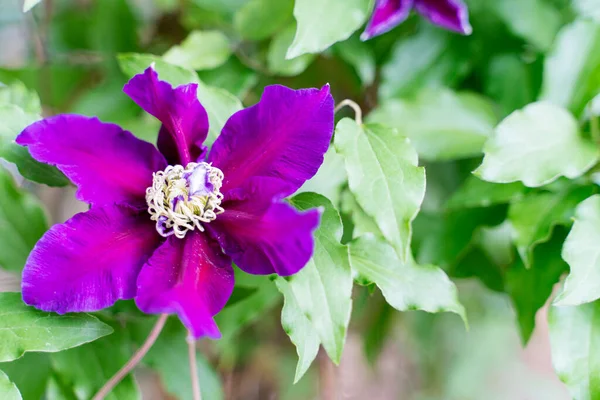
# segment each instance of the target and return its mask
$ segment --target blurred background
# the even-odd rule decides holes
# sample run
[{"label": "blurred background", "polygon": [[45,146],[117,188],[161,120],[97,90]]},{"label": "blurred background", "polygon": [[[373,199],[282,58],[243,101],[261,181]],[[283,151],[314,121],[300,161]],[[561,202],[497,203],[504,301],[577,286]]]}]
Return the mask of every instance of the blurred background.
[{"label": "blurred background", "polygon": [[[145,115],[121,90],[128,78],[119,67],[118,54],[127,53],[169,54],[173,61],[179,57],[173,47],[181,44],[195,29],[205,33],[190,61],[206,84],[226,89],[248,106],[256,102],[265,85],[277,82],[293,87],[314,87],[330,82],[336,102],[348,97],[360,103],[365,114],[377,107],[380,98],[406,95],[437,84],[469,90],[493,97],[499,117],[533,100],[539,90],[544,53],[521,38],[491,0],[469,1],[474,34],[469,38],[442,32],[413,16],[402,26],[368,43],[359,42],[357,34],[319,55],[305,55],[289,61],[284,57],[294,33],[293,0],[266,1],[278,9],[270,21],[275,27],[265,34],[259,29],[266,23],[259,11],[248,9],[246,0],[46,0],[27,13],[22,13],[22,0],[0,0],[0,81],[7,85],[19,82],[39,94],[44,115],[68,112],[99,116],[102,120],[118,123],[151,142],[159,129],[156,121]],[[200,346],[206,357],[206,385],[212,385],[214,399],[317,399],[334,385],[337,399],[477,400],[567,400],[569,395],[552,370],[545,307],[537,313],[535,330],[528,344],[523,347],[511,300],[502,287],[464,274],[451,272],[459,287],[460,298],[467,310],[470,327],[468,332],[457,315],[416,312],[399,313],[386,304],[379,292],[355,286],[353,316],[342,360],[337,369],[321,354],[301,382],[292,385],[297,356],[280,323],[282,300],[277,291],[255,292],[251,300],[230,305],[219,324],[227,336],[220,342],[203,341]],[[434,213],[445,202],[475,162],[468,160],[426,163],[434,175],[429,177],[425,213]],[[87,207],[75,200],[73,187],[61,188],[25,183],[25,188],[40,198],[52,223],[62,222]],[[135,375],[147,399],[165,399],[174,393],[149,364]],[[547,1],[560,16],[554,33],[541,33],[539,47],[546,48],[559,26],[573,16],[569,1]],[[0,291],[19,290],[18,274],[0,270]],[[416,223],[416,242],[425,244],[428,234],[425,217]],[[441,264],[449,271],[459,271],[464,252]],[[41,391],[26,383],[25,399],[39,399]],[[516,7],[510,19],[527,19]],[[14,165],[1,162],[21,181]],[[56,382],[50,379],[44,384],[52,386]],[[441,236],[441,243],[452,238]],[[420,66],[412,68],[411,59]]]}]

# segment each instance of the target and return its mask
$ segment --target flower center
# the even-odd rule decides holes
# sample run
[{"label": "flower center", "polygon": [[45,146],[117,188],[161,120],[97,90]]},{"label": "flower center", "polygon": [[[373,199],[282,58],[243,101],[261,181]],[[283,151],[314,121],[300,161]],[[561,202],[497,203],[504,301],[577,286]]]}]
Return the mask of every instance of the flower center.
[{"label": "flower center", "polygon": [[208,223],[216,219],[217,215],[225,211],[220,206],[223,196],[220,191],[222,185],[223,175],[221,170],[204,162],[199,163],[189,163],[185,168],[181,165],[169,166],[163,171],[155,172],[153,176],[153,185],[146,190],[146,199],[151,219],[156,222],[156,228],[159,234],[164,237],[174,235],[178,238],[183,238],[189,230],[197,229],[204,231],[203,223]]}]

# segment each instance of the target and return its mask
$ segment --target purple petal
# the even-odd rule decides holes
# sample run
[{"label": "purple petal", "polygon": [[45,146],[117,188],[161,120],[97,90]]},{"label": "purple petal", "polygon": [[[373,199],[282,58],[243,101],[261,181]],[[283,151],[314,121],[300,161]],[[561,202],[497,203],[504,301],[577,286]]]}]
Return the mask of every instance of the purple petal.
[{"label": "purple petal", "polygon": [[144,72],[133,77],[125,86],[123,90],[128,95],[144,110],[161,121],[163,125],[160,130],[157,144],[159,148],[167,158],[170,164],[181,164],[185,166],[192,161],[196,161],[202,152],[202,144],[207,136],[209,127],[207,114],[204,108],[197,99],[197,84],[193,83],[179,86],[175,89],[168,83],[158,79],[158,73],[150,66]]},{"label": "purple petal", "polygon": [[217,339],[221,336],[213,318],[225,305],[232,292],[234,284],[233,270],[230,259],[224,255],[218,245],[204,233],[197,231],[190,231],[183,240],[171,237],[158,249],[143,268],[139,276],[136,303],[144,313],[177,313],[184,324],[196,338],[206,336]]},{"label": "purple petal", "polygon": [[129,206],[114,206],[93,207],[90,211],[76,215],[65,223],[53,226],[40,240],[31,253],[23,270],[22,291],[24,302],[44,311],[52,311],[62,314],[68,312],[95,311],[110,306],[120,299],[129,299],[135,297],[138,272],[160,242],[160,237],[155,231],[153,223],[145,212],[140,213]]},{"label": "purple petal", "polygon": [[115,124],[103,123],[96,118],[66,114],[52,117],[36,122],[26,128],[16,139],[17,143],[28,147],[31,154],[38,161],[57,166],[78,187],[77,198],[97,206],[119,203],[126,203],[145,206],[145,192],[147,187],[151,186],[153,172],[166,168],[166,161],[154,146],[135,137]]},{"label": "purple petal", "polygon": [[248,273],[262,275],[276,273],[282,276],[292,275],[300,270],[311,258],[314,248],[313,232],[318,226],[321,213],[317,210],[312,210],[305,212],[299,212],[289,205],[284,203],[273,203],[264,211],[264,202],[229,202],[224,213],[208,225],[210,232],[218,239],[226,254],[230,256],[238,267]]},{"label": "purple petal", "polygon": [[318,89],[293,90],[279,85],[267,86],[258,104],[235,113],[226,123],[221,134],[217,139],[209,155],[209,161],[224,172],[223,192],[241,187],[252,177],[271,177],[276,179],[281,187],[281,194],[285,196],[291,194],[316,173],[323,160],[323,156],[329,146],[333,130],[334,116],[334,103],[328,86]]},{"label": "purple petal", "polygon": [[415,0],[376,0],[374,10],[365,30],[361,36],[361,40],[367,40],[373,37],[380,35],[389,31],[404,21],[409,15]]},{"label": "purple petal", "polygon": [[472,28],[469,22],[468,11],[466,4],[461,0],[415,0],[415,7],[418,13],[419,13],[428,19],[433,23],[446,29],[452,30],[467,35],[471,34]]}]

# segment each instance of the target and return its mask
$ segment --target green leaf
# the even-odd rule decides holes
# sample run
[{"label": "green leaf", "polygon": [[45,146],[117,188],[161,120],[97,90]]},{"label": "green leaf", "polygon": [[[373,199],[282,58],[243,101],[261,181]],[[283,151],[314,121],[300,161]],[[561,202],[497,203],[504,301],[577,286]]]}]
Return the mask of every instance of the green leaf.
[{"label": "green leaf", "polygon": [[253,87],[257,84],[258,80],[257,73],[244,65],[236,58],[232,57],[223,65],[216,69],[212,70],[199,71],[198,74],[201,80],[210,86],[223,89],[240,98],[244,98]]},{"label": "green leaf", "polygon": [[330,147],[324,155],[324,160],[316,174],[309,180],[304,183],[297,193],[308,192],[312,192],[320,194],[327,198],[335,205],[339,204],[342,185],[347,181],[347,175],[345,170],[343,157],[336,153],[334,148]]},{"label": "green leaf", "polygon": [[456,93],[452,91],[442,89],[436,90],[426,89],[419,92],[415,99],[411,101],[407,100],[392,99],[385,101],[369,115],[368,121],[376,122],[396,128],[404,135],[410,138],[420,157],[432,161],[441,161],[472,157],[480,154],[486,140],[492,135],[494,126],[498,122],[490,102],[480,95],[469,93]]},{"label": "green leaf", "polygon": [[218,67],[226,62],[232,53],[230,41],[221,31],[192,31],[182,43],[171,48],[163,56],[163,60],[171,64],[194,70],[210,69]]},{"label": "green leaf", "polygon": [[425,192],[425,170],[418,166],[418,158],[408,139],[398,134],[396,130],[379,125],[357,125],[353,120],[345,118],[338,123],[335,133],[335,148],[344,158],[349,180],[349,187],[359,204],[367,214],[373,217],[384,236],[395,248],[402,261],[406,261],[410,254],[411,223],[419,211]]},{"label": "green leaf", "polygon": [[291,59],[306,53],[319,53],[335,43],[346,39],[359,28],[367,19],[370,0],[296,0],[293,13],[297,23],[297,31],[293,42],[288,50],[286,58]]},{"label": "green leaf", "polygon": [[[187,332],[178,319],[170,318],[157,340],[143,360],[146,365],[158,372],[165,389],[172,395],[179,399],[184,400],[193,398],[189,365],[184,361],[188,359],[188,348],[186,340]],[[196,359],[202,398],[213,400],[222,400],[224,396],[219,377],[204,357],[198,352]]]},{"label": "green leaf", "polygon": [[556,305],[577,305],[594,301],[600,298],[600,249],[598,245],[600,238],[600,195],[594,195],[585,200],[578,205],[575,212],[574,224],[563,246],[562,257],[569,264],[570,273],[565,282],[564,289],[555,300]]},{"label": "green leaf", "polygon": [[338,213],[328,199],[317,194],[311,193],[303,193],[293,197],[290,202],[298,209],[302,211],[318,207],[323,209],[320,225],[315,234],[315,246],[313,257],[303,269],[293,276],[276,278],[275,282],[285,298],[285,306],[282,315],[282,325],[296,346],[299,357],[295,381],[300,379],[314,358],[320,341],[334,363],[339,364],[347,332],[351,312],[352,278],[347,247],[340,244],[342,233],[342,224]]},{"label": "green leaf", "polygon": [[0,105],[0,157],[15,164],[21,174],[26,178],[32,181],[46,184],[50,186],[65,186],[70,182],[56,167],[41,163],[33,159],[26,148],[15,143],[14,141],[17,135],[26,127],[32,123],[40,119],[39,115],[23,111],[19,106],[11,104]]},{"label": "green leaf", "polygon": [[48,228],[46,217],[43,208],[35,196],[19,189],[9,172],[0,167],[0,238],[0,267],[14,271],[20,271],[23,267],[28,256],[36,243]]},{"label": "green leaf", "polygon": [[506,117],[496,128],[495,134],[486,144],[484,148],[485,156],[482,163],[474,173],[482,179],[492,182],[503,183],[522,181],[526,186],[535,187],[545,185],[564,175],[571,179],[577,178],[593,166],[598,160],[598,150],[592,142],[581,137],[577,121],[569,112],[558,106],[545,102],[535,102]]},{"label": "green leaf", "polygon": [[534,247],[538,244],[549,240],[553,229],[555,225],[562,225],[567,226],[571,225],[575,207],[582,201],[593,194],[594,190],[592,187],[581,187],[577,188],[570,188],[557,193],[548,192],[532,193],[513,203],[509,206],[508,216],[512,229],[514,242],[527,268],[531,265]]},{"label": "green leaf", "polygon": [[341,200],[341,208],[343,212],[351,215],[352,222],[354,226],[352,237],[355,238],[360,236],[365,233],[370,233],[383,238],[384,236],[374,219],[367,214],[358,203],[353,194],[349,191],[344,191]]},{"label": "green leaf", "polygon": [[19,107],[27,113],[40,115],[42,113],[42,109],[39,97],[36,92],[29,90],[21,81],[16,81],[7,86],[0,83],[0,105],[15,105]]},{"label": "green leaf", "polygon": [[466,208],[487,207],[498,204],[508,203],[523,197],[526,187],[518,182],[503,184],[499,184],[487,182],[480,179],[475,176],[470,176],[465,181],[461,187],[453,194],[446,204],[447,209],[453,210],[457,209]]},{"label": "green leaf", "polygon": [[238,10],[246,4],[250,0],[222,0],[218,1],[210,0],[193,0],[193,2],[199,6],[208,10],[221,12],[224,13],[233,13]]},{"label": "green leaf", "polygon": [[590,20],[579,20],[565,27],[560,31],[553,49],[546,57],[541,99],[569,109],[576,115],[580,115],[586,105],[600,90],[600,25]]},{"label": "green leaf", "polygon": [[467,47],[462,38],[457,39],[452,37],[450,33],[424,24],[420,28],[417,34],[395,41],[390,58],[384,65],[381,71],[381,82],[378,94],[383,98],[392,98],[405,96],[425,87],[437,87],[450,86],[459,81],[468,73],[471,54],[465,55],[461,54]]},{"label": "green leaf", "polygon": [[23,12],[27,12],[30,10],[39,3],[42,1],[40,0],[24,0],[23,5]]},{"label": "green leaf", "polygon": [[[24,400],[38,400],[43,398],[46,391],[46,387],[51,373],[49,353],[26,353],[25,355],[16,360],[5,363],[0,363],[0,369],[6,373],[11,381],[18,387]],[[5,399],[1,395],[0,398]]]},{"label": "green leaf", "polygon": [[[61,384],[67,387],[72,387],[77,399],[82,400],[90,399],[133,355],[132,342],[128,330],[118,324],[111,324],[114,329],[112,334],[91,343],[72,349],[52,354],[51,359],[52,367]],[[133,377],[130,373],[104,399],[109,400],[141,400],[141,394]]]},{"label": "green leaf", "polygon": [[311,54],[305,54],[292,59],[286,59],[286,52],[293,40],[295,29],[295,24],[290,24],[290,25],[275,35],[270,44],[267,55],[267,63],[269,71],[277,75],[288,76],[294,76],[303,72],[314,59],[316,57]]},{"label": "green leaf", "polygon": [[439,312],[452,312],[458,314],[466,322],[465,308],[459,302],[456,287],[441,269],[431,265],[419,266],[411,258],[405,262],[401,261],[392,247],[388,244],[370,235],[364,235],[349,244],[350,260],[353,272],[357,274],[357,280],[363,284],[374,283],[378,286],[389,305],[400,311],[415,310],[421,310],[432,313]]},{"label": "green leaf", "polygon": [[209,118],[210,127],[209,132],[208,144],[212,143],[217,137],[228,118],[243,107],[240,100],[228,92],[222,89],[208,86],[200,81],[197,74],[192,70],[173,65],[163,60],[158,56],[146,54],[126,53],[118,56],[120,66],[124,73],[130,77],[143,72],[147,68],[153,63],[160,79],[168,82],[174,86],[178,86],[192,82],[198,84],[198,98],[206,110]]},{"label": "green leaf", "polygon": [[6,374],[0,370],[0,397],[4,400],[22,400],[21,394],[15,384],[11,382]]},{"label": "green leaf", "polygon": [[[271,36],[285,26],[287,22],[291,19],[293,11],[293,0],[251,0],[238,10],[234,17],[234,27],[242,38],[248,40],[262,40]],[[287,46],[291,44],[292,40],[291,38]]]},{"label": "green leaf", "polygon": [[548,50],[551,46],[557,33],[561,26],[562,22],[561,14],[553,6],[542,0],[506,0],[498,2],[493,2],[498,13],[511,30],[515,34],[523,38],[541,50]]},{"label": "green leaf", "polygon": [[596,21],[596,22],[600,22],[600,3],[596,0],[574,0],[573,5],[575,9],[580,15],[584,17],[588,17]]},{"label": "green leaf", "polygon": [[575,307],[550,307],[548,320],[549,326],[553,366],[558,376],[566,385],[573,399],[580,400],[597,400],[600,395],[600,302],[596,302]]},{"label": "green leaf", "polygon": [[366,43],[359,40],[358,36],[352,36],[350,39],[336,44],[334,48],[337,55],[353,67],[360,78],[362,82],[363,86],[369,86],[374,82],[376,74],[376,64],[375,55],[371,48]]},{"label": "green leaf", "polygon": [[0,293],[0,361],[9,361],[19,358],[26,352],[32,351],[45,352],[56,352],[74,347],[95,340],[112,332],[111,328],[94,317],[87,314],[79,314],[59,315],[40,311],[25,305],[22,300],[20,293]]},{"label": "green leaf", "polygon": [[561,276],[567,269],[567,265],[562,259],[560,253],[561,246],[565,234],[555,234],[551,241],[536,247],[531,256],[531,266],[527,268],[521,259],[517,258],[512,266],[506,271],[506,291],[510,296],[517,314],[522,342],[526,345],[535,327],[535,317],[537,312],[546,302],[552,293],[554,286],[559,280]]}]

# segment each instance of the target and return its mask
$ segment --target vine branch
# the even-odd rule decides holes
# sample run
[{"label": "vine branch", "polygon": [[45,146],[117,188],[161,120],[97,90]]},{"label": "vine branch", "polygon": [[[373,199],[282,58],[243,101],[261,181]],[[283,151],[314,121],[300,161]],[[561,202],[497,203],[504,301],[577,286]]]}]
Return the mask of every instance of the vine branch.
[{"label": "vine branch", "polygon": [[362,120],[362,110],[360,106],[355,102],[354,101],[349,99],[346,99],[342,101],[335,107],[334,112],[337,112],[342,108],[346,106],[352,108],[355,114],[355,120],[358,125],[362,125],[363,121]]},{"label": "vine branch", "polygon": [[187,336],[188,351],[189,361],[191,384],[192,384],[193,398],[195,400],[202,400],[202,397],[200,389],[200,383],[198,377],[197,365],[196,358],[196,350],[195,341],[191,335]]}]

